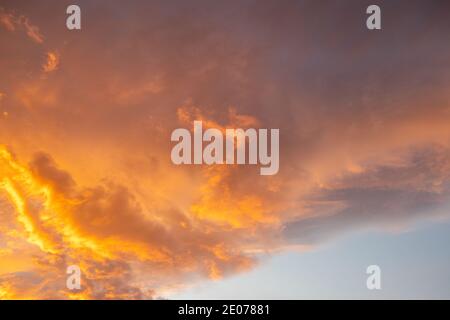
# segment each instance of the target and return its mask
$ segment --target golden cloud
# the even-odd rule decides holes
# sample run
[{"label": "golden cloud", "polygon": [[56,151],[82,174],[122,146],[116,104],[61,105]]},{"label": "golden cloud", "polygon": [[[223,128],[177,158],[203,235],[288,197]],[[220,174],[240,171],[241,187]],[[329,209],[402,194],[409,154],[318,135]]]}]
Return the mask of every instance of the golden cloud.
[{"label": "golden cloud", "polygon": [[39,29],[36,25],[32,24],[28,18],[22,15],[19,16],[14,14],[13,12],[8,12],[3,8],[0,7],[0,23],[6,30],[10,31],[23,30],[30,39],[36,43],[41,44],[44,42],[44,37],[41,33]]},{"label": "golden cloud", "polygon": [[[447,36],[441,22],[435,22],[412,43],[400,34],[386,34],[382,45],[350,31],[341,40],[329,23],[336,13],[324,10],[324,29],[314,39],[303,23],[314,23],[309,16],[279,4],[280,13],[286,10],[290,15],[272,15],[273,6],[261,3],[244,21],[231,10],[210,9],[212,20],[164,3],[168,10],[148,10],[142,2],[126,4],[132,18],[120,25],[100,9],[92,8],[91,17],[102,15],[102,21],[79,33],[69,33],[52,14],[53,1],[41,2],[50,12],[26,17],[18,11],[0,9],[1,36],[6,38],[0,61],[1,112],[7,112],[0,120],[0,298],[24,299],[39,298],[72,299],[153,298],[206,279],[217,279],[250,269],[266,254],[285,250],[308,251],[340,234],[363,228],[398,229],[416,219],[447,217],[446,207],[450,201],[450,156],[449,69],[448,41],[440,44],[429,33]],[[206,128],[280,128],[280,173],[265,178],[247,166],[174,166],[170,160],[170,134],[175,127],[191,128],[193,120],[201,120]],[[66,267],[75,264],[82,270],[82,290],[72,292],[65,287]],[[38,4],[30,3],[21,8],[27,10]],[[45,39],[40,30],[50,30]],[[423,52],[431,55],[423,60]]]},{"label": "golden cloud", "polygon": [[46,56],[46,62],[43,66],[43,71],[47,73],[55,71],[58,67],[60,62],[60,57],[58,53],[56,52],[48,52]]}]

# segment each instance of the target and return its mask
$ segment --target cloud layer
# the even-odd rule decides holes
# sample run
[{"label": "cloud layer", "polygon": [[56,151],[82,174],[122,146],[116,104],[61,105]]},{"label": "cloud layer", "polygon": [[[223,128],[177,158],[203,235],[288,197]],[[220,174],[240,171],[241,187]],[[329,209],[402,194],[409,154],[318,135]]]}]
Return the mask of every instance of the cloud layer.
[{"label": "cloud layer", "polygon": [[[450,201],[450,91],[450,56],[448,2],[401,1],[383,3],[383,30],[370,33],[365,27],[365,3],[360,1],[337,2],[243,1],[239,4],[206,1],[174,2],[79,2],[84,18],[81,32],[65,30],[65,4],[0,1],[0,116],[0,298],[155,298],[206,278],[215,279],[249,270],[260,260],[261,254],[296,248],[310,248],[349,232],[372,229],[394,231],[408,229],[415,220],[447,218]],[[191,128],[193,120],[202,120],[206,126],[219,128],[234,127],[280,128],[280,172],[274,176],[260,176],[255,166],[174,166],[170,160],[170,133],[177,127]],[[82,269],[82,291],[66,290],[66,267],[74,263]]]}]

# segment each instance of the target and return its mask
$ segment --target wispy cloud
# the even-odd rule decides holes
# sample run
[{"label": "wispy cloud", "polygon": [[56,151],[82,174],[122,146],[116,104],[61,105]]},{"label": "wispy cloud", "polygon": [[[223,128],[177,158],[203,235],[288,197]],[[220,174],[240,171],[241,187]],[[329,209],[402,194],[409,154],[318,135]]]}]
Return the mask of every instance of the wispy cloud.
[{"label": "wispy cloud", "polygon": [[29,38],[36,43],[41,44],[44,42],[44,37],[41,33],[38,27],[30,22],[29,18],[25,16],[21,15],[17,15],[13,12],[7,12],[4,8],[0,8],[0,21],[1,25],[9,31],[13,31],[20,30],[24,31]]}]

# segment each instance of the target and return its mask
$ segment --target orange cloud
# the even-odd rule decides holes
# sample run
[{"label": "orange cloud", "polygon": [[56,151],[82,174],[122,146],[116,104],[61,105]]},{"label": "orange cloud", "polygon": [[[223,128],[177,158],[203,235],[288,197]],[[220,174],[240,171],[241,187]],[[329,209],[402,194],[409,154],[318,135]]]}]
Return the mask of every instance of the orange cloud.
[{"label": "orange cloud", "polygon": [[[120,24],[101,9],[92,8],[91,17],[102,16],[101,22],[80,33],[68,33],[52,11],[53,1],[41,1],[48,10],[33,10],[34,2],[21,7],[29,18],[14,10],[0,9],[0,23],[5,41],[0,61],[1,112],[7,112],[0,121],[0,298],[135,299],[158,297],[171,288],[182,288],[206,279],[218,279],[251,269],[263,254],[287,250],[306,251],[343,233],[364,229],[398,230],[418,219],[448,217],[450,166],[449,70],[448,42],[437,41],[447,35],[443,20],[438,19],[416,35],[413,44],[401,33],[410,29],[401,23],[394,33],[383,33],[382,41],[363,37],[350,26],[352,19],[341,19],[346,36],[337,35],[332,24],[337,12],[322,9],[324,29],[310,31],[304,25],[315,24],[314,16],[290,9],[286,3],[276,4],[280,14],[273,15],[273,5],[263,4],[245,8],[245,19],[233,10],[221,10],[210,4],[209,19],[175,4],[160,3],[166,10],[148,10],[145,2],[129,2],[124,13],[133,17]],[[280,173],[264,178],[248,166],[173,166],[170,160],[170,134],[175,127],[191,128],[193,120],[202,120],[205,127],[224,128],[280,128]],[[65,288],[66,266],[76,264],[82,269],[82,291],[71,291]],[[40,30],[51,30],[44,38]]]},{"label": "orange cloud", "polygon": [[16,22],[15,21],[15,17],[11,14],[13,13],[6,13],[3,8],[0,8],[0,23],[9,31],[15,31],[16,27],[15,26]]},{"label": "orange cloud", "polygon": [[55,71],[58,67],[60,62],[60,57],[58,53],[56,52],[48,52],[47,55],[46,59],[46,63],[43,66],[43,71],[47,73]]},{"label": "orange cloud", "polygon": [[[163,277],[165,273],[172,275],[171,270],[183,273],[183,268],[189,273],[193,269],[213,278],[233,270],[247,269],[252,262],[238,251],[233,253],[223,241],[188,220],[183,224],[166,226],[154,219],[147,217],[127,189],[119,186],[106,185],[85,189],[80,189],[69,174],[57,168],[51,158],[43,154],[38,154],[28,167],[20,164],[6,148],[2,146],[0,150],[1,186],[15,208],[15,218],[21,227],[17,229],[18,235],[22,234],[28,242],[39,249],[41,258],[47,264],[51,264],[53,269],[49,271],[44,264],[38,264],[39,277],[50,272],[47,276],[55,280],[64,278],[64,261],[72,261],[82,268],[87,285],[82,292],[82,297],[123,298],[134,297],[124,293],[130,291],[141,294],[145,290],[138,285],[131,287],[119,282],[121,277],[127,275],[132,283],[131,261],[152,268]],[[117,264],[121,265],[116,274],[104,270],[105,264]],[[51,292],[62,297],[74,297],[73,293],[63,288],[59,288],[59,293]],[[14,282],[8,282],[1,290],[11,292]]]},{"label": "orange cloud", "polygon": [[37,26],[32,24],[28,18],[22,15],[20,16],[15,15],[13,12],[6,12],[4,8],[0,8],[0,23],[3,27],[9,31],[15,31],[19,29],[24,31],[29,38],[36,43],[41,44],[44,42],[44,37]]}]

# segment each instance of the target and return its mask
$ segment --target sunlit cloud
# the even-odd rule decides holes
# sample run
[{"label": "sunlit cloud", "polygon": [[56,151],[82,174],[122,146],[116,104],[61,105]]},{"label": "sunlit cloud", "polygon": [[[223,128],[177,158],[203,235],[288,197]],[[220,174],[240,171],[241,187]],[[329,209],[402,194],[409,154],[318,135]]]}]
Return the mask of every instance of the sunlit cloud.
[{"label": "sunlit cloud", "polygon": [[[423,6],[414,39],[414,50],[410,50],[409,24],[370,40],[359,30],[352,30],[352,20],[361,12],[343,4],[345,37],[335,34],[336,11],[321,8],[323,25],[317,30],[316,17],[285,2],[277,3],[279,14],[274,14],[271,4],[245,4],[245,10],[224,10],[207,0],[208,18],[199,10],[183,10],[183,3],[106,2],[97,8],[90,7],[89,17],[103,17],[82,31],[67,31],[54,16],[52,0],[38,4],[49,9],[48,14],[33,10],[37,4],[30,2],[13,9],[0,9],[0,36],[8,41],[0,58],[0,298],[24,299],[41,298],[70,299],[137,299],[156,298],[203,281],[217,280],[242,272],[248,272],[266,257],[284,251],[307,252],[343,234],[364,230],[405,231],[416,221],[448,218],[450,172],[449,79],[449,44],[440,39],[448,35],[444,20],[436,18],[430,28],[420,28],[421,21],[432,18],[437,8]],[[174,166],[170,160],[170,134],[174,128],[191,128],[194,120],[201,120],[205,128],[280,128],[280,169],[277,175],[263,177],[251,166]],[[65,287],[66,267],[77,264],[82,271],[82,290],[70,291]],[[105,14],[103,5],[131,18],[118,25],[114,15]],[[309,11],[319,6],[311,1]],[[392,3],[392,10],[402,11]]]},{"label": "sunlit cloud", "polygon": [[29,38],[36,43],[41,44],[44,42],[44,37],[40,31],[38,27],[30,22],[29,18],[23,15],[17,15],[12,12],[8,12],[3,8],[0,7],[0,24],[9,31],[13,31],[20,30],[24,31]]},{"label": "sunlit cloud", "polygon": [[55,71],[58,67],[60,62],[60,58],[58,53],[56,52],[48,52],[46,57],[46,61],[44,65],[43,66],[43,71],[47,73]]}]

